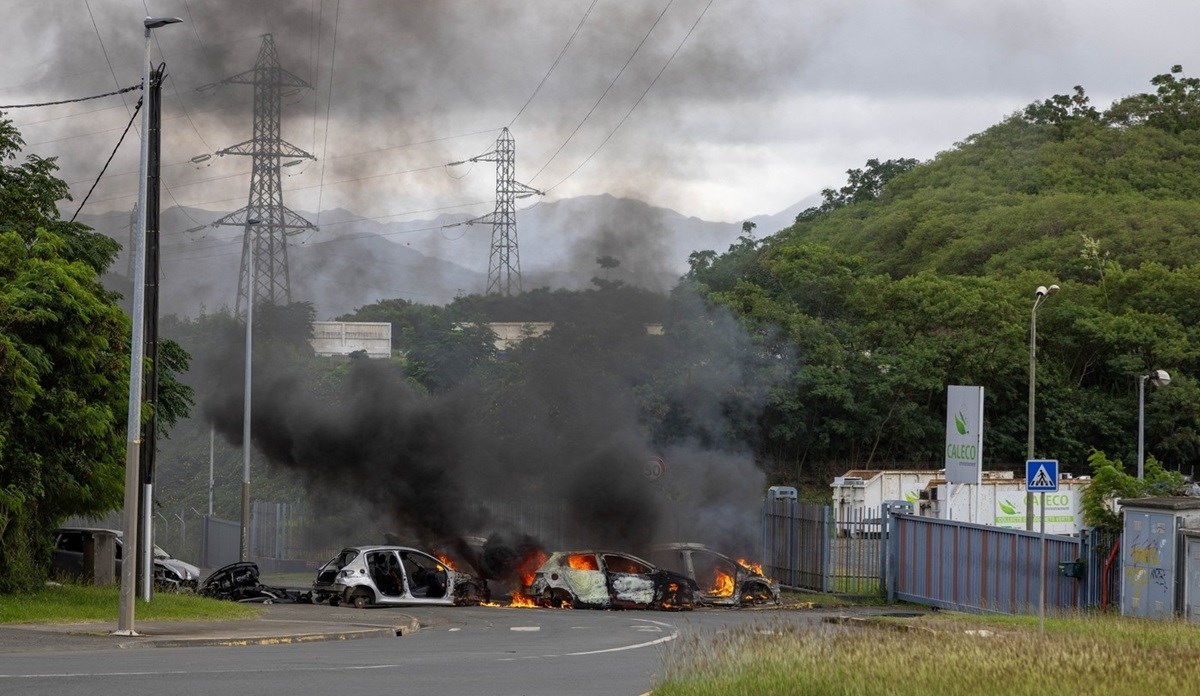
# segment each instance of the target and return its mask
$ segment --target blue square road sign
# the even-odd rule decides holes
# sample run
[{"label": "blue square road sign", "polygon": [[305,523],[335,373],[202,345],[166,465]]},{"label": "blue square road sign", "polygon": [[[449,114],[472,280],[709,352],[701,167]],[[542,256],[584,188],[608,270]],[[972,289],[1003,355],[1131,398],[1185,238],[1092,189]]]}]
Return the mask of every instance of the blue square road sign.
[{"label": "blue square road sign", "polygon": [[1058,460],[1026,460],[1026,491],[1031,492],[1057,492],[1059,488]]}]

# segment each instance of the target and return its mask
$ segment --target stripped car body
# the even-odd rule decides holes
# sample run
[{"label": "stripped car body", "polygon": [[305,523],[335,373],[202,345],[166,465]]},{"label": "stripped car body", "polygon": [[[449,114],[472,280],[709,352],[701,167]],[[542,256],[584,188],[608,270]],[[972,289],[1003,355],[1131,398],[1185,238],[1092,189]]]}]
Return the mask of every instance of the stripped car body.
[{"label": "stripped car body", "polygon": [[224,566],[212,572],[199,586],[198,593],[211,598],[246,603],[311,603],[311,594],[282,588],[266,586],[260,582],[259,569],[255,562],[239,561]]},{"label": "stripped car body", "polygon": [[680,542],[658,545],[652,550],[651,557],[659,566],[672,570],[693,579],[699,588],[697,599],[700,604],[716,606],[742,606],[766,603],[780,604],[780,586],[745,561],[737,561],[701,544]]},{"label": "stripped car body", "polygon": [[554,552],[535,573],[527,592],[541,606],[584,608],[646,608],[684,610],[693,608],[697,589],[695,582],[680,574],[658,568],[644,560],[624,553],[607,551]]},{"label": "stripped car body", "polygon": [[344,602],[362,608],[372,604],[389,605],[465,605],[478,604],[488,599],[486,583],[471,575],[454,569],[428,553],[410,547],[380,545],[344,548],[337,556],[321,568],[313,584],[314,601],[327,601],[335,606]]}]

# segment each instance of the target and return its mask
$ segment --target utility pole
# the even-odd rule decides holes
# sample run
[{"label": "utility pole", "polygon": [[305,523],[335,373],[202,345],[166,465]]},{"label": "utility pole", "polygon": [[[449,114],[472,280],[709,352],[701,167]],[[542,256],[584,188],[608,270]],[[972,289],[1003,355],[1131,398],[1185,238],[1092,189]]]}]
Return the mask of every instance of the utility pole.
[{"label": "utility pole", "polygon": [[522,292],[521,276],[516,224],[515,199],[544,194],[544,192],[515,180],[515,141],[506,126],[501,131],[493,150],[461,162],[450,163],[455,165],[467,162],[496,162],[496,200],[494,212],[460,224],[493,224],[486,294],[501,294],[507,296]]},{"label": "utility pole", "polygon": [[145,213],[146,235],[145,310],[145,356],[149,366],[149,371],[143,383],[143,402],[151,404],[150,415],[143,427],[139,466],[141,484],[139,508],[141,512],[142,528],[137,541],[137,560],[139,571],[140,597],[150,602],[153,582],[153,487],[157,441],[158,385],[158,341],[160,250],[160,196],[161,88],[165,75],[165,64],[160,64],[152,74],[147,104],[148,116],[147,192]]},{"label": "utility pole", "polygon": [[[251,139],[216,152],[219,156],[230,155],[250,156],[253,160],[247,206],[213,221],[212,226],[223,225],[244,227],[244,237],[236,310],[238,316],[245,317],[249,297],[270,304],[290,304],[291,298],[286,236],[304,230],[317,230],[316,226],[283,205],[280,159],[316,159],[313,155],[281,139],[281,102],[284,89],[312,89],[306,81],[281,68],[272,35],[264,33],[255,66],[250,70],[224,79],[221,83],[252,85],[254,89],[254,114],[253,135]],[[256,260],[253,278],[249,259],[253,256]],[[256,225],[249,224],[251,220],[262,221]]]}]

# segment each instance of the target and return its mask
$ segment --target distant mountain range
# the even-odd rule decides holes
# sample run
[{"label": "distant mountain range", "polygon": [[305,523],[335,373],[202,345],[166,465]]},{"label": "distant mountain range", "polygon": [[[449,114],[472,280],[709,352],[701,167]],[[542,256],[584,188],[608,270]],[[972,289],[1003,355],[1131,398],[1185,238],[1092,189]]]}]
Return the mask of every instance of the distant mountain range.
[{"label": "distant mountain range", "polygon": [[[320,231],[289,237],[289,267],[293,299],[313,301],[319,318],[328,319],[385,298],[402,298],[426,304],[446,304],[456,296],[483,292],[486,288],[491,225],[463,225],[470,215],[443,215],[431,220],[392,222],[362,219],[340,208],[322,213]],[[523,287],[590,288],[592,278],[601,274],[596,260],[604,255],[616,258],[621,264],[603,276],[655,290],[668,291],[688,269],[688,256],[696,250],[726,251],[742,233],[742,224],[706,221],[634,200],[597,195],[540,203],[517,213],[517,229]],[[223,213],[174,206],[161,212],[162,244],[161,313],[190,316],[234,306],[241,260],[241,228],[205,227]],[[776,214],[752,217],[755,237],[764,237],[792,224],[797,213],[816,202],[815,196]],[[80,217],[82,222],[128,246],[130,213]],[[128,295],[131,266],[125,250],[104,281],[108,287]],[[312,221],[316,216],[300,213]]]}]

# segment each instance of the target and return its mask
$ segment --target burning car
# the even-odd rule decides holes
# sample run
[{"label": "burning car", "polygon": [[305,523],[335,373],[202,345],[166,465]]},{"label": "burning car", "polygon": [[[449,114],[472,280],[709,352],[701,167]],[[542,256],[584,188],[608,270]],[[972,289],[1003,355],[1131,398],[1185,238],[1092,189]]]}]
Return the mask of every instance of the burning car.
[{"label": "burning car", "polygon": [[736,560],[696,543],[672,543],[656,546],[650,555],[659,565],[684,575],[694,580],[700,589],[697,598],[700,603],[707,605],[743,606],[755,604],[780,602],[780,590],[776,583],[762,574],[761,567],[743,560]]},{"label": "burning car", "polygon": [[684,610],[693,608],[698,589],[694,581],[678,573],[661,569],[642,559],[623,553],[603,551],[554,552],[535,573],[527,594],[543,606],[585,608],[646,608]]},{"label": "burning car", "polygon": [[334,607],[343,602],[362,608],[372,604],[391,605],[463,605],[478,604],[488,599],[486,583],[471,575],[453,568],[450,564],[422,551],[402,546],[365,546],[346,548],[321,568],[313,585],[314,601],[328,600]]}]

